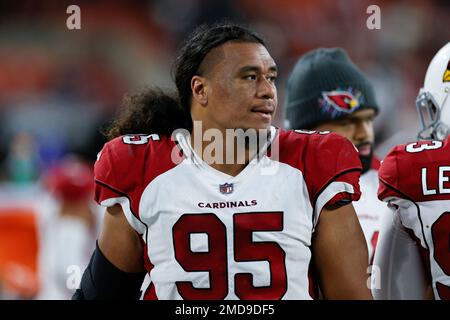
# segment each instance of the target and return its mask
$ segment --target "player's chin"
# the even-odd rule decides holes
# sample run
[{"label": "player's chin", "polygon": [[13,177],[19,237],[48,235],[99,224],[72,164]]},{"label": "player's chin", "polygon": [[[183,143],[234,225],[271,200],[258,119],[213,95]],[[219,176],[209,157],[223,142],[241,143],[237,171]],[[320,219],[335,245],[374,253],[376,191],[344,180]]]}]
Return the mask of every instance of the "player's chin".
[{"label": "player's chin", "polygon": [[272,120],[272,115],[270,114],[266,114],[262,115],[258,113],[255,114],[250,118],[247,125],[248,128],[252,128],[257,130],[262,129],[267,129],[271,126]]}]

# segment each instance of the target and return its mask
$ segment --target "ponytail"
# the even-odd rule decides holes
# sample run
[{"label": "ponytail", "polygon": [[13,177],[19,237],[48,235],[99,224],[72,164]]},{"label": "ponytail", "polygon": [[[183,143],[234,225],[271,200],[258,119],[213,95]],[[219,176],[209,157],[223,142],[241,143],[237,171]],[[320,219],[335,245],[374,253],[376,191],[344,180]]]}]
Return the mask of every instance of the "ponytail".
[{"label": "ponytail", "polygon": [[154,133],[162,135],[171,135],[174,130],[182,128],[190,131],[192,128],[192,122],[190,114],[186,110],[182,108],[175,94],[167,93],[158,88],[146,88],[140,92],[126,95],[121,105],[121,109],[118,115],[106,129],[102,130],[104,135],[110,140],[122,135],[129,134],[150,134]]}]

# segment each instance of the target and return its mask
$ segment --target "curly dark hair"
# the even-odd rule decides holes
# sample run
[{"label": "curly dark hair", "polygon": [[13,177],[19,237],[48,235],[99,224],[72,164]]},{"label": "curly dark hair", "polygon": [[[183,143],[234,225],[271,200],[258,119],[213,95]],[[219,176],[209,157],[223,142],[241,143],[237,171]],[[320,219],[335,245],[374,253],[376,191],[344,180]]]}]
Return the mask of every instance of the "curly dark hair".
[{"label": "curly dark hair", "polygon": [[174,76],[178,94],[166,93],[157,88],[147,88],[141,92],[127,95],[122,104],[122,109],[117,118],[101,132],[110,140],[123,134],[153,134],[170,135],[176,129],[185,129],[192,131],[192,120],[190,114],[191,99],[192,95],[191,86],[191,80],[194,75],[198,74],[198,70],[206,55],[214,48],[229,41],[259,43],[266,47],[264,40],[256,33],[244,27],[234,23],[224,21],[219,23],[209,24],[204,24],[196,28],[187,39],[181,48],[173,66]]},{"label": "curly dark hair", "polygon": [[175,81],[181,105],[185,109],[190,110],[192,93],[191,88],[191,80],[193,76],[198,75],[198,71],[201,64],[206,56],[212,49],[230,41],[237,42],[249,42],[262,44],[265,47],[267,47],[265,42],[261,36],[255,32],[235,23],[223,21],[218,23],[201,25],[194,30],[183,44],[174,63],[172,71]]},{"label": "curly dark hair", "polygon": [[118,116],[101,132],[110,140],[122,135],[129,134],[150,134],[155,133],[163,135],[171,135],[174,130],[181,128],[186,129],[190,131],[192,127],[192,121],[190,115],[180,105],[175,93],[167,93],[156,87],[148,87],[138,93],[128,94],[124,97]]}]

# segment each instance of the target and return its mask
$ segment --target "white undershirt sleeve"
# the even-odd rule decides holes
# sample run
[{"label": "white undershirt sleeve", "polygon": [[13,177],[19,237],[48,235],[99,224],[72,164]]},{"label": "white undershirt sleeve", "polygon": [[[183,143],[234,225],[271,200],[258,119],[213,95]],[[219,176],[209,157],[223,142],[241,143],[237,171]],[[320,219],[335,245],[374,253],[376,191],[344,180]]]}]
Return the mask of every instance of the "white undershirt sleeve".
[{"label": "white undershirt sleeve", "polygon": [[401,223],[398,212],[393,211],[392,214],[385,214],[382,218],[379,237],[374,259],[374,265],[375,271],[372,276],[372,293],[375,300],[419,300],[424,299],[424,294],[427,287],[425,270],[420,255],[418,246],[404,228]]}]

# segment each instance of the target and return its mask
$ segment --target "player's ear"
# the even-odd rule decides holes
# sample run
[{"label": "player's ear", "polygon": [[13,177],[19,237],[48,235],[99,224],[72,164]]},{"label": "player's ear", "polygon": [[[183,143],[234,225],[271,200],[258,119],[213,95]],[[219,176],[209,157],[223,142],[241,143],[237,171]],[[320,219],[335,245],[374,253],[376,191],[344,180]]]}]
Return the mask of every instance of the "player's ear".
[{"label": "player's ear", "polygon": [[202,106],[206,106],[206,105],[208,101],[207,93],[206,89],[205,82],[206,79],[200,76],[196,75],[192,77],[191,82],[191,87],[193,99]]}]

